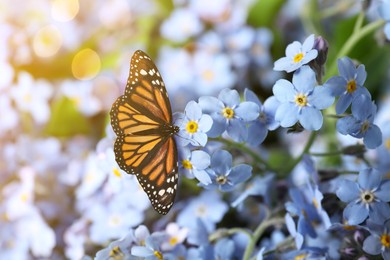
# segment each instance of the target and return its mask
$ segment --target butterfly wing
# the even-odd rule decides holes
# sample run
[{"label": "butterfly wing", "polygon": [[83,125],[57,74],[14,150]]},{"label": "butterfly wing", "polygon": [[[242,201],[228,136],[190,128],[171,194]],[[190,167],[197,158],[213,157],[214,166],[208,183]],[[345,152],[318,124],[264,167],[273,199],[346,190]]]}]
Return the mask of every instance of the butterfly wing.
[{"label": "butterfly wing", "polygon": [[136,51],[132,58],[130,66],[130,73],[124,95],[119,97],[113,105],[110,113],[111,117],[111,123],[117,136],[114,147],[116,160],[121,169],[130,174],[135,174],[140,184],[147,194],[154,208],[161,214],[166,214],[172,206],[176,193],[178,176],[177,171],[177,149],[173,135],[176,131],[172,124],[172,115],[171,108],[167,93],[162,79],[156,67],[150,58],[146,54],[141,51]]}]

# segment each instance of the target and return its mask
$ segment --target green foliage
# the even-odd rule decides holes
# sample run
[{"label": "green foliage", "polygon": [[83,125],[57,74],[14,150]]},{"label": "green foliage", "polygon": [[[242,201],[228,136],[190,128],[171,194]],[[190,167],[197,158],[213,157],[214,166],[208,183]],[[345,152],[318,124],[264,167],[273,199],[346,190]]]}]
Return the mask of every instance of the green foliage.
[{"label": "green foliage", "polygon": [[48,135],[59,137],[68,137],[73,136],[79,134],[88,134],[90,131],[90,127],[85,117],[79,112],[75,106],[74,102],[68,98],[65,97],[61,99],[54,102],[51,109],[52,113],[51,117],[44,132]]}]

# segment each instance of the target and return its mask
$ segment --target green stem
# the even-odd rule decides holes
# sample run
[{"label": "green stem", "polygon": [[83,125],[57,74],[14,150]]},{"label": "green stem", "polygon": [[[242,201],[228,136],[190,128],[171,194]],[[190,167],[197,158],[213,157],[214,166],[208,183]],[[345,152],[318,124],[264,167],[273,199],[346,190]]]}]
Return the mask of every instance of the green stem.
[{"label": "green stem", "polygon": [[[348,39],[343,46],[339,51],[335,57],[335,60],[333,61],[331,66],[328,71],[328,76],[331,76],[336,74],[337,70],[337,59],[344,56],[348,54],[359,41],[360,40],[367,35],[371,33],[381,27],[387,22],[383,20],[378,20],[374,22],[369,24],[368,24],[355,32],[355,30],[352,34]],[[355,28],[359,27],[355,25]]]},{"label": "green stem", "polygon": [[353,33],[357,33],[362,27],[365,15],[365,12],[363,11],[361,11],[358,16],[354,26]]},{"label": "green stem", "polygon": [[318,15],[319,20],[327,19],[328,18],[344,12],[349,9],[355,4],[355,0],[351,1],[339,1],[334,5],[322,10],[321,11]]},{"label": "green stem", "polygon": [[306,144],[303,150],[299,156],[293,160],[285,170],[285,172],[289,173],[290,172],[294,169],[297,164],[301,161],[304,155],[304,154],[309,153],[309,151],[317,135],[317,133],[316,131],[312,131]]},{"label": "green stem", "polygon": [[219,238],[230,236],[238,233],[242,233],[248,236],[250,240],[252,237],[252,233],[246,229],[242,228],[232,228],[230,229],[217,229],[216,231],[209,235],[209,241],[211,242],[221,239]]},{"label": "green stem", "polygon": [[285,222],[284,218],[277,218],[273,219],[270,219],[266,220],[259,225],[254,232],[248,244],[244,253],[243,259],[245,260],[249,260],[252,254],[256,244],[258,240],[262,235],[267,228],[271,226],[280,225],[284,224]]},{"label": "green stem", "polygon": [[242,151],[247,154],[250,155],[257,164],[260,163],[264,165],[268,170],[272,170],[266,161],[257,153],[243,143],[238,143],[231,140],[220,137],[216,137],[218,138],[210,138],[210,140],[215,141],[221,142],[222,143],[229,147],[232,147]]}]

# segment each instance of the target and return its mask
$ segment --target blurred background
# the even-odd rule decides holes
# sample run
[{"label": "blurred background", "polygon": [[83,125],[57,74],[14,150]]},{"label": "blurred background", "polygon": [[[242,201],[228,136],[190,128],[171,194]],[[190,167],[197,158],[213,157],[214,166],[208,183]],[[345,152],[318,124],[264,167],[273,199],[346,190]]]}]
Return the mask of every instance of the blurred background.
[{"label": "blurred background", "polygon": [[[273,61],[283,56],[286,45],[295,40],[301,41],[311,34],[322,35],[329,43],[329,63],[335,62],[336,54],[351,33],[358,13],[365,7],[365,24],[378,18],[375,1],[235,0],[49,0],[11,1],[0,0],[0,255],[1,259],[61,258],[79,259],[86,254],[92,256],[111,240],[123,237],[127,229],[143,223],[153,223],[155,216],[149,212],[149,201],[134,179],[121,171],[115,163],[112,150],[114,135],[109,124],[108,113],[114,100],[123,93],[128,76],[130,58],[135,50],[142,49],[153,58],[164,79],[174,111],[182,111],[189,100],[197,100],[200,95],[216,95],[223,88],[234,88],[242,92],[244,88],[252,88],[262,101],[272,94],[271,88],[277,79],[290,76],[272,70]],[[365,64],[368,74],[367,87],[379,104],[387,104],[388,100],[390,50],[382,31],[378,30],[360,41],[348,56]],[[272,133],[265,146],[279,145],[281,141]],[[390,118],[386,109],[382,114],[383,121]]]}]

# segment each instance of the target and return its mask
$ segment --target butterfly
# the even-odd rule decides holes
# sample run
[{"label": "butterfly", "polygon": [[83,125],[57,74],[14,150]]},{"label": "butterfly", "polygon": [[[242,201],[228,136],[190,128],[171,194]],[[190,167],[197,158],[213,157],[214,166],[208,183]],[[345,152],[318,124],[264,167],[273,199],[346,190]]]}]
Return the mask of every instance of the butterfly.
[{"label": "butterfly", "polygon": [[178,180],[178,152],[174,137],[179,131],[179,127],[172,124],[171,106],[163,80],[156,66],[149,56],[138,49],[132,56],[130,64],[130,72],[124,94],[118,98],[112,106],[110,113],[112,127],[117,136],[114,146],[115,158],[120,168],[129,174],[135,174],[141,186],[148,196],[154,209],[161,214],[167,214],[173,204],[176,193]]}]

